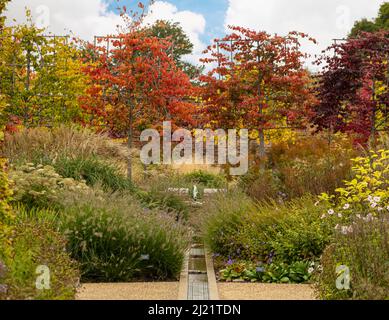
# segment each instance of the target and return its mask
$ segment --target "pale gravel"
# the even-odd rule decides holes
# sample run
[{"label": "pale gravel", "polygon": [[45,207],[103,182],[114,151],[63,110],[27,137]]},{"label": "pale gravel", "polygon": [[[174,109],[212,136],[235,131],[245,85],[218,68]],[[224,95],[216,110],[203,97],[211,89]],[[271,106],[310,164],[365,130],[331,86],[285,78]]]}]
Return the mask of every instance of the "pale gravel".
[{"label": "pale gravel", "polygon": [[262,284],[240,283],[219,283],[218,288],[221,301],[222,300],[316,300],[315,298],[314,289],[309,285],[281,284]]},{"label": "pale gravel", "polygon": [[177,300],[178,298],[179,283],[177,282],[161,283],[157,282],[155,283],[126,283],[104,284],[84,284],[78,291],[77,296],[77,300],[135,300],[139,301],[146,300]]},{"label": "pale gravel", "polygon": [[[127,283],[105,284],[84,284],[78,291],[77,296],[77,300],[174,300],[178,299],[179,283],[175,282],[163,283],[157,282],[155,283]],[[233,283],[218,283],[218,287],[219,295],[221,300],[235,300],[233,301],[246,300],[315,300],[314,289],[309,285],[270,284]]]}]

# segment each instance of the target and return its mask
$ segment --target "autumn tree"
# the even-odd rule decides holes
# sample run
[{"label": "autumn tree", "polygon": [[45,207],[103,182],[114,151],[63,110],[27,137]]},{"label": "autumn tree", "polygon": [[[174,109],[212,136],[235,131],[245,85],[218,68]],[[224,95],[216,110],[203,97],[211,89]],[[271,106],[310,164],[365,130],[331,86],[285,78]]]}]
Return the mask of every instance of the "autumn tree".
[{"label": "autumn tree", "polygon": [[[87,95],[82,100],[84,108],[91,116],[91,125],[99,127],[103,130],[107,130],[113,135],[119,137],[128,137],[130,149],[135,135],[144,129],[159,125],[164,121],[171,121],[178,125],[186,125],[191,122],[192,104],[187,100],[190,95],[192,87],[188,76],[176,65],[174,60],[169,54],[171,43],[148,35],[144,30],[135,29],[125,34],[101,38],[99,44],[92,51],[92,56],[88,58],[95,60],[85,69],[85,73],[91,78],[91,86]],[[128,172],[131,178],[131,163],[129,163]],[[110,50],[105,44],[110,42]]]},{"label": "autumn tree", "polygon": [[265,156],[265,130],[271,128],[279,128],[302,124],[303,116],[309,112],[309,108],[314,99],[309,89],[310,77],[308,71],[304,69],[303,60],[306,56],[300,49],[300,39],[309,37],[303,33],[291,32],[286,37],[264,33],[238,27],[230,27],[232,33],[224,38],[216,41],[205,53],[208,57],[201,60],[204,62],[215,66],[209,73],[200,78],[203,84],[202,93],[203,111],[205,122],[217,128],[245,128],[258,131],[260,143],[260,157]]},{"label": "autumn tree", "polygon": [[5,106],[1,117],[3,122],[8,122],[9,126],[20,124],[27,127],[40,126],[53,126],[57,124],[75,121],[82,117],[81,109],[77,101],[77,97],[85,93],[86,85],[85,76],[82,72],[82,65],[79,56],[80,52],[70,41],[68,37],[48,36],[42,36],[44,30],[36,28],[32,22],[29,12],[27,12],[29,22],[25,24],[4,28],[0,53],[0,89]]},{"label": "autumn tree", "polygon": [[[0,35],[1,33],[2,35],[4,26],[5,18],[3,15],[3,13],[5,10],[6,6],[9,1],[10,0],[0,0]],[[4,109],[6,105],[5,97],[1,91],[0,92],[0,114],[2,114]],[[2,137],[2,133],[3,125],[0,120],[0,140]],[[2,39],[0,39],[0,47],[3,46],[2,41]],[[4,64],[3,63],[1,59],[0,61],[0,65]]]},{"label": "autumn tree", "polygon": [[[9,203],[11,199],[12,193],[9,187],[9,183],[7,174],[6,169],[6,161],[0,156],[0,260],[5,262],[9,259],[10,253],[10,239],[12,234],[12,230],[10,226],[13,216]],[[10,0],[0,0],[0,34],[2,34],[4,29],[4,23],[5,17],[2,16],[6,5]],[[0,89],[0,116],[4,110],[7,105],[5,99],[5,98]],[[3,125],[0,121],[0,147],[3,141]],[[2,39],[0,39],[0,48],[2,45]],[[0,66],[3,64],[2,60],[0,60]]]},{"label": "autumn tree", "polygon": [[1,32],[4,26],[5,19],[5,15],[4,17],[3,14],[5,10],[7,5],[10,1],[11,0],[0,0],[0,30]]},{"label": "autumn tree", "polygon": [[322,57],[317,64],[325,64],[318,89],[318,97],[320,102],[315,108],[314,123],[318,125],[319,129],[329,129],[334,132],[346,132],[356,134],[358,142],[366,142],[370,138],[374,138],[377,131],[388,129],[389,121],[389,89],[388,84],[389,74],[388,70],[389,48],[389,34],[384,32],[361,34],[358,38],[336,43],[328,49],[328,54]]},{"label": "autumn tree", "polygon": [[174,23],[169,21],[162,20],[158,20],[153,24],[145,28],[146,33],[150,36],[169,41],[172,45],[171,46],[171,53],[176,63],[176,65],[187,73],[191,79],[198,77],[201,72],[202,72],[202,68],[194,65],[184,60],[185,55],[188,55],[192,53],[194,47],[189,38],[182,28],[179,22]]}]

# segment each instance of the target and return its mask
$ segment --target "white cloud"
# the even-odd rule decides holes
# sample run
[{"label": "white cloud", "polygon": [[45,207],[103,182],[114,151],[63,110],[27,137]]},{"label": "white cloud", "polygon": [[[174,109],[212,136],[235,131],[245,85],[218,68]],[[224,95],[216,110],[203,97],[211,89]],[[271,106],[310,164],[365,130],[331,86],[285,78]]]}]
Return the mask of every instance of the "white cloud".
[{"label": "white cloud", "polygon": [[229,7],[226,15],[225,26],[227,32],[227,25],[237,25],[259,30],[263,30],[269,33],[287,34],[288,32],[293,30],[307,33],[318,40],[319,46],[304,44],[303,50],[313,55],[318,54],[324,49],[332,44],[332,39],[337,38],[343,38],[348,34],[356,20],[364,17],[371,18],[376,16],[380,5],[386,1],[382,0],[272,0],[229,0]]},{"label": "white cloud", "polygon": [[145,22],[148,23],[152,23],[159,19],[167,20],[174,22],[179,22],[184,31],[188,36],[194,46],[193,54],[186,57],[186,60],[195,64],[198,64],[198,61],[202,54],[206,46],[200,39],[201,35],[204,34],[206,26],[206,21],[203,15],[199,14],[189,11],[179,11],[177,7],[168,2],[164,1],[158,1],[150,8],[151,14],[147,18]]},{"label": "white cloud", "polygon": [[43,18],[43,24],[48,26],[49,31],[56,34],[67,34],[71,32],[85,40],[92,40],[94,35],[104,35],[113,33],[117,30],[117,25],[122,24],[122,20],[120,16],[114,13],[109,11],[107,6],[104,1],[100,0],[17,0],[13,0],[8,7],[7,18],[8,23],[12,23],[12,19],[16,19],[19,23],[25,21],[25,8],[27,7],[31,10],[34,20],[41,21]]},{"label": "white cloud", "polygon": [[[25,21],[25,7],[31,9],[34,21],[48,25],[48,31],[58,35],[67,34],[71,32],[85,40],[92,40],[95,35],[115,34],[118,25],[123,25],[122,18],[117,14],[109,10],[107,5],[104,0],[13,0],[8,7],[7,18],[7,24],[13,24],[13,19],[20,23]],[[173,5],[168,2],[162,1],[157,1],[151,8],[152,11],[146,22],[151,23],[159,19],[163,19],[180,23],[183,29],[188,35],[194,46],[194,53],[185,59],[196,64],[203,50],[205,46],[200,39],[201,34],[205,32],[206,23],[205,19],[202,15],[189,11],[180,11]]]}]

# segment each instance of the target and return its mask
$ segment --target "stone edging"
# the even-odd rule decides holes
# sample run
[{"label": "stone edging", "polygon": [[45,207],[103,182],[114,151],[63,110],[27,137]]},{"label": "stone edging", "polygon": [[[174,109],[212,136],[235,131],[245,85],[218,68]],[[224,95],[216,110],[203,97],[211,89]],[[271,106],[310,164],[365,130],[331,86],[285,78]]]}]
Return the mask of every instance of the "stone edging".
[{"label": "stone edging", "polygon": [[180,275],[179,287],[178,300],[183,301],[184,301],[188,299],[188,294],[189,282],[188,284],[189,278],[189,260],[190,250],[188,250],[185,256],[184,265],[183,269]]},{"label": "stone edging", "polygon": [[220,300],[217,283],[214,266],[212,257],[208,250],[205,247],[205,254],[207,270],[208,279],[209,295],[211,301],[215,301]]}]

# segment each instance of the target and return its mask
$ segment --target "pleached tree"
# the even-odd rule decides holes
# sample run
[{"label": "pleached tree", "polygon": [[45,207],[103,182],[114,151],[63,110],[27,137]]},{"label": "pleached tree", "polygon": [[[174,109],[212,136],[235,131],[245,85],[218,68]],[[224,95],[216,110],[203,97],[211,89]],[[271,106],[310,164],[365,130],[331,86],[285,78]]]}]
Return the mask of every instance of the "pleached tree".
[{"label": "pleached tree", "polygon": [[[90,79],[90,87],[85,96],[81,99],[84,110],[90,115],[89,124],[104,131],[108,131],[113,137],[128,137],[129,148],[133,148],[133,138],[146,128],[161,127],[163,121],[172,121],[173,125],[186,127],[191,124],[194,107],[190,100],[193,88],[188,75],[178,67],[172,54],[172,43],[167,40],[161,39],[153,36],[138,23],[134,24],[131,20],[131,25],[122,33],[112,36],[98,38],[95,45],[89,45],[86,49],[87,54],[85,58],[92,63],[83,70]],[[132,176],[131,161],[128,167],[128,176]]]},{"label": "pleached tree", "polygon": [[214,43],[205,53],[208,57],[201,60],[205,63],[214,66],[208,74],[201,77],[202,87],[202,101],[204,105],[204,115],[205,121],[215,127],[227,129],[232,128],[245,128],[258,131],[260,143],[260,157],[265,156],[265,130],[271,128],[277,128],[303,125],[315,98],[310,89],[311,78],[308,71],[304,68],[303,59],[308,56],[301,51],[300,43],[301,39],[315,40],[302,33],[292,32],[285,36],[278,36],[239,27],[230,27],[232,33]]},{"label": "pleached tree", "polygon": [[388,67],[389,51],[389,33],[385,32],[363,33],[357,38],[351,39],[335,44],[327,50],[336,54],[328,54],[319,60],[317,64],[325,64],[318,89],[318,97],[320,102],[315,108],[315,114],[313,120],[319,129],[329,129],[334,132],[344,132],[356,134],[356,142],[366,143],[369,139],[373,140],[379,130],[389,130],[389,71]]}]

